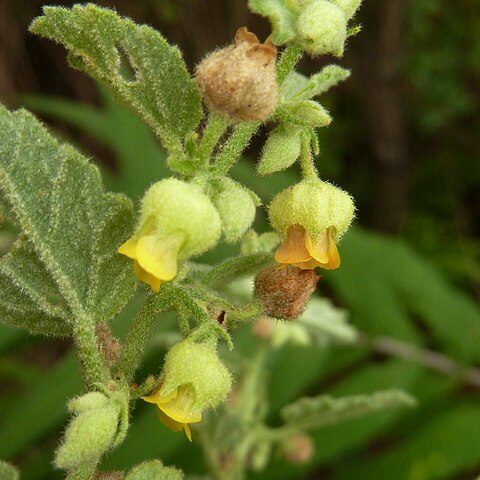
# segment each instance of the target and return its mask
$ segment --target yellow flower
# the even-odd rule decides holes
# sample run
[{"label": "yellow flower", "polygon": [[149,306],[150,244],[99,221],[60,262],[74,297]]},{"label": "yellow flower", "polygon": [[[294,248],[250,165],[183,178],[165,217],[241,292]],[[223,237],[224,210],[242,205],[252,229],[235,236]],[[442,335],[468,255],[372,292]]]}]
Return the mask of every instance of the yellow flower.
[{"label": "yellow flower", "polygon": [[179,251],[183,243],[184,239],[183,235],[173,235],[163,239],[151,234],[138,237],[133,237],[128,240],[118,248],[118,252],[134,260],[134,272],[138,279],[143,282],[148,284],[154,291],[158,291],[161,285],[171,280],[176,276],[177,270],[177,260]]},{"label": "yellow flower", "polygon": [[275,258],[281,265],[291,265],[303,269],[312,269],[316,267],[327,269],[337,269],[340,265],[340,258],[337,248],[337,244],[348,229],[354,217],[355,208],[352,197],[346,192],[328,182],[307,179],[280,192],[272,201],[269,207],[269,218],[273,228],[278,232],[283,242],[276,251]]},{"label": "yellow flower", "polygon": [[195,408],[195,392],[191,384],[179,386],[175,391],[168,394],[162,393],[162,386],[151,395],[141,398],[145,401],[156,405],[159,418],[163,424],[175,432],[181,431],[183,429],[188,439],[192,441],[191,431],[189,425],[191,423],[199,423],[202,419],[201,411]]},{"label": "yellow flower", "polygon": [[174,178],[168,178],[155,183],[145,194],[143,198],[140,219],[137,229],[133,236],[118,248],[118,252],[134,260],[134,272],[139,280],[149,285],[153,290],[158,291],[161,285],[171,280],[176,276],[178,263],[196,255],[203,253],[214,246],[219,240],[221,233],[221,218],[208,196],[196,185],[187,183]]},{"label": "yellow flower", "polygon": [[296,224],[291,226],[288,230],[286,239],[278,248],[275,254],[275,260],[283,266],[291,265],[303,269],[312,269],[316,267],[332,270],[340,267],[340,258],[333,236],[333,228],[329,227],[314,240],[303,226]]},{"label": "yellow flower", "polygon": [[173,346],[167,353],[162,371],[160,386],[150,396],[142,397],[146,401],[156,405],[159,418],[167,427],[176,432],[183,429],[191,442],[191,435],[189,424],[201,422],[203,409],[215,407],[225,400],[231,388],[231,378],[228,371],[219,358],[213,345],[201,344],[188,340],[184,340]]}]

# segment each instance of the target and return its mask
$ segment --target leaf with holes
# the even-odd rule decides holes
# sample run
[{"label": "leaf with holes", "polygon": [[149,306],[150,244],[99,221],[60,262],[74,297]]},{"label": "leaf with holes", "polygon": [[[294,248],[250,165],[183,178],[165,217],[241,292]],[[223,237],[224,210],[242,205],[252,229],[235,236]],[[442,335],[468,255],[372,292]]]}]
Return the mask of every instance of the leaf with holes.
[{"label": "leaf with holes", "polygon": [[124,306],[133,293],[135,284],[128,262],[116,253],[117,246],[128,237],[132,227],[132,210],[130,201],[123,195],[107,193],[103,188],[98,170],[71,146],[59,144],[31,114],[22,110],[12,113],[0,106],[0,192],[14,221],[22,232],[9,253],[0,259],[0,321],[26,328],[34,333],[65,335],[70,333],[75,322],[80,318],[98,322],[110,319]]},{"label": "leaf with holes", "polygon": [[64,45],[69,53],[69,61],[73,67],[85,72],[109,88],[117,98],[128,106],[142,118],[170,150],[177,150],[182,137],[197,126],[202,114],[200,94],[187,70],[179,50],[167,43],[160,33],[145,25],[139,26],[132,21],[117,15],[114,11],[89,4],[75,6],[71,9],[56,7],[44,7],[44,15],[34,20],[30,27],[30,31]]}]

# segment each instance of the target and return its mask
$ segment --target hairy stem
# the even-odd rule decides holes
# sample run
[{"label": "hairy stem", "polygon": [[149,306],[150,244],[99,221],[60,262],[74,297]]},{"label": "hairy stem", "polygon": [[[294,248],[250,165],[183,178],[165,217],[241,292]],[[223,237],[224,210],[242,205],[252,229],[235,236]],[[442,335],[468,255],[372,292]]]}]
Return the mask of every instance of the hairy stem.
[{"label": "hairy stem", "polygon": [[208,164],[213,151],[216,145],[228,127],[229,123],[228,118],[210,113],[207,123],[204,129],[202,138],[198,146],[198,155],[204,164]]},{"label": "hairy stem", "polygon": [[94,321],[87,316],[78,318],[74,329],[74,338],[78,356],[83,369],[84,374],[87,384],[91,385],[95,383],[103,383],[109,378],[109,374],[103,360],[95,332],[96,328]]},{"label": "hairy stem", "polygon": [[218,174],[225,175],[238,159],[244,150],[248,145],[252,137],[257,131],[260,125],[260,122],[249,122],[247,123],[239,123],[234,129],[232,134],[224,144],[219,153],[213,166],[213,172]]},{"label": "hairy stem", "polygon": [[144,304],[138,313],[127,335],[121,357],[116,370],[122,375],[128,383],[133,379],[135,372],[140,365],[145,346],[149,338],[154,324],[160,313],[169,307],[168,294],[170,290],[168,286],[163,286],[161,293],[155,294],[150,294],[146,299]]},{"label": "hairy stem", "polygon": [[310,139],[308,135],[302,135],[301,151],[300,156],[300,163],[302,174],[305,179],[317,179],[318,175],[314,163],[310,146]]}]

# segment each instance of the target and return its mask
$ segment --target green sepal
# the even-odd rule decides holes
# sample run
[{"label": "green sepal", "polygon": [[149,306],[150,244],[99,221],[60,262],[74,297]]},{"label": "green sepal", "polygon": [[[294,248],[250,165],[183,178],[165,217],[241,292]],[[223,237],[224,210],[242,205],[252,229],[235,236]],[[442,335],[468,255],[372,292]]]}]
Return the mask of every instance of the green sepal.
[{"label": "green sepal", "polygon": [[287,121],[297,125],[305,126],[314,128],[318,128],[327,126],[331,123],[332,118],[327,110],[321,105],[319,103],[312,100],[305,100],[297,102],[283,105],[280,110],[279,115],[287,120]]},{"label": "green sepal", "polygon": [[1,460],[0,461],[0,479],[3,480],[19,480],[20,478],[20,474],[18,470],[14,467],[7,463]]},{"label": "green sepal", "polygon": [[327,395],[323,395],[311,398],[305,397],[285,406],[281,409],[280,414],[285,423],[293,427],[297,426],[299,430],[313,430],[336,424],[349,419],[380,411],[391,408],[402,407],[412,407],[416,405],[416,401],[412,396],[405,392],[400,390],[386,390],[367,395],[361,395],[349,396],[337,399]]},{"label": "green sepal", "polygon": [[298,159],[301,149],[301,135],[302,129],[291,124],[282,124],[273,131],[269,136],[263,148],[260,160],[257,166],[257,172],[261,175],[268,175],[275,172],[287,169]]},{"label": "green sepal", "polygon": [[0,303],[0,317],[3,322],[23,327],[34,333],[50,335],[67,335],[79,321],[100,322],[109,320],[124,307],[136,288],[128,263],[116,253],[116,249],[131,231],[133,218],[131,202],[123,195],[105,192],[98,169],[72,147],[58,143],[33,115],[23,110],[12,113],[0,105],[0,193],[14,222],[23,232],[8,254],[0,259],[0,287],[4,294]]},{"label": "green sepal", "polygon": [[295,38],[295,25],[297,14],[299,7],[295,0],[249,0],[248,5],[251,11],[268,18],[272,25],[272,31],[269,40],[276,45],[283,45],[291,41]]},{"label": "green sepal", "polygon": [[[72,66],[86,73],[109,88],[120,101],[136,112],[164,143],[167,148],[174,150],[178,148],[178,141],[197,126],[202,114],[200,94],[187,70],[180,52],[176,47],[169,45],[159,32],[145,25],[139,26],[129,19],[118,16],[114,11],[91,4],[74,6],[70,9],[59,7],[44,7],[42,16],[34,20],[30,27],[30,31],[64,45],[69,53],[68,58]],[[127,76],[122,68],[122,61],[128,63],[133,73],[133,78]]]},{"label": "green sepal", "polygon": [[184,473],[177,468],[164,466],[160,460],[150,460],[142,463],[132,468],[125,478],[125,480],[184,480]]},{"label": "green sepal", "polygon": [[322,95],[342,81],[346,80],[350,75],[350,71],[342,67],[335,65],[328,65],[322,69],[319,73],[312,75],[308,80],[298,74],[288,76],[285,88],[287,89],[283,94],[291,102],[298,102],[310,99],[316,96]]}]

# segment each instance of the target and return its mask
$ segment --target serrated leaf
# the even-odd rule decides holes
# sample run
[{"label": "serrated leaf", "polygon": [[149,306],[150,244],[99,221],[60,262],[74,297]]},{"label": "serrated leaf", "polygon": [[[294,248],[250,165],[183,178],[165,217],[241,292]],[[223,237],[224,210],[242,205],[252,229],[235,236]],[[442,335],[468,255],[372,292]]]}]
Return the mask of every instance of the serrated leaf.
[{"label": "serrated leaf", "polygon": [[335,424],[351,418],[362,416],[371,413],[400,406],[415,406],[415,399],[405,392],[398,390],[386,390],[367,395],[358,395],[341,398],[336,399],[328,395],[323,395],[311,398],[304,397],[282,408],[280,413],[285,423],[297,425],[299,429],[316,429]]},{"label": "serrated leaf", "polygon": [[0,479],[3,480],[19,480],[20,476],[18,470],[14,467],[5,462],[0,460]]},{"label": "serrated leaf", "polygon": [[[43,16],[34,20],[30,27],[30,31],[64,45],[68,50],[70,63],[76,68],[85,72],[112,90],[114,95],[138,114],[162,140],[168,148],[177,149],[179,140],[197,126],[202,114],[200,94],[187,70],[178,48],[169,45],[159,32],[147,26],[138,26],[131,20],[118,16],[114,11],[89,4],[74,6],[71,10],[59,7],[44,7]],[[125,56],[133,72],[133,78],[125,74],[122,68],[122,60]]]},{"label": "serrated leaf", "polygon": [[[297,77],[297,81],[303,85],[299,88],[297,92],[290,97],[290,101],[296,101],[297,102],[310,99],[316,96],[318,96],[326,92],[331,88],[335,86],[342,81],[346,80],[350,75],[350,71],[337,65],[328,65],[322,69],[319,73],[313,75],[309,78],[307,83],[301,82]],[[294,88],[290,85],[290,92]]]},{"label": "serrated leaf", "polygon": [[264,146],[260,160],[257,166],[257,172],[261,175],[266,175],[286,169],[292,165],[299,157],[301,149],[301,137],[302,129],[291,125],[281,125],[270,134]]},{"label": "serrated leaf", "polygon": [[87,317],[96,322],[109,320],[124,306],[133,293],[135,283],[128,263],[116,253],[116,248],[132,230],[132,209],[130,201],[124,196],[105,192],[97,169],[72,147],[58,143],[32,115],[22,110],[12,113],[0,106],[0,191],[7,202],[17,224],[23,233],[9,253],[0,259],[0,283],[3,295],[0,301],[1,321],[26,328],[35,333],[65,335],[70,331],[77,319]]},{"label": "serrated leaf", "polygon": [[272,25],[272,31],[269,40],[276,45],[283,45],[295,38],[295,29],[296,13],[298,6],[294,0],[249,0],[248,5],[251,11],[268,18]]}]

